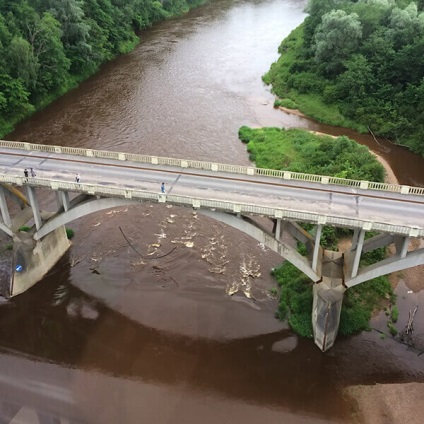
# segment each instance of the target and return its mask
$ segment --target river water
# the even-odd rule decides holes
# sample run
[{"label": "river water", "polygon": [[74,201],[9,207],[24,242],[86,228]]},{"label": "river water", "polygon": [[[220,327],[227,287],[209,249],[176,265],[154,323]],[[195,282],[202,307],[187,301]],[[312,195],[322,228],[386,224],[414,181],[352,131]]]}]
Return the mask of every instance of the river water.
[{"label": "river water", "polygon": [[[34,416],[59,416],[75,422],[100,423],[151,423],[284,422],[299,423],[346,422],[354,419],[356,404],[343,393],[346,387],[360,384],[424,382],[422,357],[389,339],[382,341],[376,331],[338,340],[335,347],[323,355],[310,340],[297,338],[286,325],[273,318],[277,302],[269,291],[276,285],[268,272],[282,260],[244,235],[186,209],[145,204],[91,215],[70,225],[76,232],[72,248],[43,281],[26,293],[0,304],[0,416],[10,417],[17,413],[13,422],[36,422]],[[107,64],[92,78],[19,126],[7,139],[248,165],[246,148],[237,138],[240,125],[298,127],[335,134],[348,134],[387,159],[401,184],[424,185],[423,160],[386,141],[323,125],[273,109],[274,97],[260,79],[278,57],[277,46],[304,18],[305,1],[290,0],[215,0],[181,18],[164,22],[141,34],[141,43],[134,51]],[[42,201],[48,209],[54,200],[42,193]],[[424,301],[420,292],[407,304]],[[127,244],[126,237],[136,249],[137,253]]]}]

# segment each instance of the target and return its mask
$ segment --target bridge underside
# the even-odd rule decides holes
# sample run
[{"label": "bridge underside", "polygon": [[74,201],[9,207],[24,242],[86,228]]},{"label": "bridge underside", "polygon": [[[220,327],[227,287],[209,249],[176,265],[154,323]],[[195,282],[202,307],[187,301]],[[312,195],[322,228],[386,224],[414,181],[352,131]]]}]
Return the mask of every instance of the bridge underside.
[{"label": "bridge underside", "polygon": [[[344,293],[347,288],[386,274],[419,265],[424,264],[424,248],[411,251],[407,250],[410,244],[409,237],[402,237],[389,234],[381,234],[365,240],[365,230],[355,231],[353,236],[351,248],[343,253],[324,249],[320,246],[321,226],[315,227],[315,238],[295,222],[275,220],[272,232],[250,217],[239,215],[208,211],[200,211],[201,213],[240,230],[251,236],[292,263],[315,283],[313,287],[313,299],[312,319],[315,343],[322,351],[326,351],[333,346],[337,335]],[[361,254],[389,245],[394,245],[396,250],[393,255],[372,265],[360,267]],[[303,256],[298,253],[296,245],[287,240],[284,234],[288,234],[296,241],[305,245],[308,253],[307,257]]]},{"label": "bridge underside", "polygon": [[[215,210],[198,209],[199,213],[231,226],[249,235],[290,262],[311,279],[314,284],[314,298],[312,315],[315,343],[324,351],[330,348],[336,339],[344,291],[348,288],[382,275],[418,265],[424,264],[424,249],[410,250],[410,238],[388,234],[381,234],[365,240],[366,229],[355,230],[350,249],[343,253],[323,249],[320,244],[323,225],[316,225],[312,235],[295,222],[276,217],[271,227],[263,225],[254,217],[236,213],[232,214]],[[8,285],[9,291],[2,295],[12,296],[21,293],[43,278],[48,271],[60,258],[71,244],[66,237],[65,224],[94,212],[141,202],[130,198],[102,197],[86,194],[77,195],[71,200],[69,192],[56,191],[58,207],[56,213],[45,213],[40,209],[35,189],[27,185],[27,197],[16,189],[0,185],[0,198],[1,216],[0,229],[14,240],[13,257],[11,264],[12,276]],[[360,261],[362,253],[393,244],[395,253],[382,261],[366,267],[361,267]],[[20,205],[20,210],[11,217],[6,198],[12,199]],[[297,241],[306,246],[307,256],[302,256],[297,249]],[[28,234],[18,230],[29,222],[32,229]],[[161,196],[160,202],[166,202],[166,196]],[[14,269],[18,266],[22,267],[18,272]]]}]

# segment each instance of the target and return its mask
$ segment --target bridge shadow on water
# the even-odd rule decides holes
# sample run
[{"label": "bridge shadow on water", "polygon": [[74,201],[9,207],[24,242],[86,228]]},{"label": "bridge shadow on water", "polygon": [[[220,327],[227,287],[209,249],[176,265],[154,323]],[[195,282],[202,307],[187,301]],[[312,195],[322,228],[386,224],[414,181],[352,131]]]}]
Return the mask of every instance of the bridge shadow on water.
[{"label": "bridge shadow on water", "polygon": [[392,353],[380,348],[370,339],[352,338],[338,341],[335,347],[326,354],[321,353],[310,340],[298,338],[288,329],[268,334],[224,341],[178,335],[148,327],[125,316],[70,284],[69,255],[65,256],[44,280],[29,291],[0,305],[0,350],[18,357],[30,356],[38,361],[52,362],[66,368],[74,368],[88,375],[92,372],[99,373],[119,379],[177,388],[182,385],[195,393],[207,393],[226,399],[231,398],[250,404],[262,405],[320,417],[340,419],[346,416],[350,408],[340,389],[351,384],[373,384],[377,382],[401,382],[417,380],[417,373],[399,365]]}]

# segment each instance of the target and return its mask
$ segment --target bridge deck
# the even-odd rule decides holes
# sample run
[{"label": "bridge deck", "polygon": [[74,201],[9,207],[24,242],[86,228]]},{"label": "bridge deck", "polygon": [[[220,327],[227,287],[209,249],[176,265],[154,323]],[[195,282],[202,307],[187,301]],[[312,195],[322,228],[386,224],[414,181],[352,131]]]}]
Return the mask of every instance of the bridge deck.
[{"label": "bridge deck", "polygon": [[[370,229],[420,237],[424,236],[424,196],[390,191],[373,190],[341,185],[325,184],[307,181],[297,181],[265,176],[240,174],[227,172],[159,165],[122,160],[72,155],[57,153],[0,147],[0,181],[16,184],[25,184],[23,172],[24,168],[34,168],[37,172],[36,179],[29,178],[28,184],[36,186],[50,186],[56,189],[93,192],[108,196],[120,196],[125,190],[134,192],[126,196],[137,197],[182,204],[221,208],[224,203],[230,205],[228,211],[260,213],[271,216],[308,221],[318,223]],[[165,182],[166,196],[160,195],[160,185]],[[75,176],[78,172],[81,176],[81,184],[75,184]],[[177,199],[189,199],[181,202]]]}]

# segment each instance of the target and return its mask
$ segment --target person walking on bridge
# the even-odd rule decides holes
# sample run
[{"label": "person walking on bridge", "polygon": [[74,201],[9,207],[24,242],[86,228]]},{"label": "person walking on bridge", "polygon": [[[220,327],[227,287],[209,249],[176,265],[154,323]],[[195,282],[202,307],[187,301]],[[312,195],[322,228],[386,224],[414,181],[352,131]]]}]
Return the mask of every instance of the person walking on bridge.
[{"label": "person walking on bridge", "polygon": [[30,170],[31,177],[35,177],[36,175],[34,168],[31,167]]},{"label": "person walking on bridge", "polygon": [[25,181],[28,181],[28,174],[29,176],[28,171],[25,167],[24,171]]},{"label": "person walking on bridge", "polygon": [[80,177],[79,172],[77,175],[76,173],[75,180],[78,184],[79,182],[80,184]]},{"label": "person walking on bridge", "polygon": [[164,182],[162,182],[161,187],[161,192],[164,193],[165,193],[165,186]]}]

